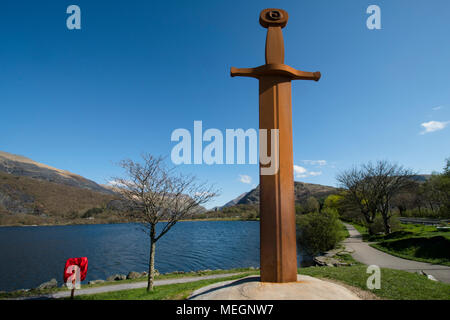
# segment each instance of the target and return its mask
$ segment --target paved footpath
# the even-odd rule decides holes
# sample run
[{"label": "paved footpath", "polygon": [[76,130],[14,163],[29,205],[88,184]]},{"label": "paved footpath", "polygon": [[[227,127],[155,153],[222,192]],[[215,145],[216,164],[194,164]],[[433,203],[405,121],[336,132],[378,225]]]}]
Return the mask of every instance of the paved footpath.
[{"label": "paved footpath", "polygon": [[450,283],[450,267],[446,266],[427,263],[404,259],[385,253],[370,246],[368,242],[363,242],[361,234],[350,224],[344,224],[350,233],[350,237],[345,240],[344,243],[347,248],[354,251],[352,255],[354,259],[367,265],[376,265],[385,268],[397,269],[412,272],[422,271],[431,275],[438,280],[443,282]]},{"label": "paved footpath", "polygon": [[[143,288],[147,288],[147,281],[141,282],[126,283],[113,285],[107,285],[96,287],[76,290],[75,295],[95,294],[109,292],[124,290]],[[242,273],[227,273],[225,274],[221,274],[209,275],[194,277],[184,277],[172,279],[160,280],[155,280],[153,285],[158,286],[172,284],[193,282],[203,280],[221,278],[228,277],[241,274]],[[67,291],[62,291],[49,294],[30,297],[20,297],[12,300],[34,300],[57,299],[69,297],[71,293],[68,289]]]}]

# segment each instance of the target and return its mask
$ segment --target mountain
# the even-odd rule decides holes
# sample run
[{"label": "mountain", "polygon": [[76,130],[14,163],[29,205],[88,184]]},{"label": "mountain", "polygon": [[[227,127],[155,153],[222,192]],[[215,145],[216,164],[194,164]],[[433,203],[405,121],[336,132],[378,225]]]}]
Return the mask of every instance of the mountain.
[{"label": "mountain", "polygon": [[[328,195],[338,193],[339,189],[334,187],[317,184],[308,183],[300,182],[295,181],[294,188],[295,195],[295,199],[296,203],[304,203],[308,198],[312,196],[317,199],[326,198]],[[235,205],[252,205],[259,204],[259,184],[257,187],[248,192],[241,195],[225,204],[222,208],[229,207]]]},{"label": "mountain", "polygon": [[76,216],[90,209],[105,206],[116,197],[113,195],[95,191],[89,189],[76,187],[58,183],[0,172],[0,213],[9,214],[29,214],[46,217],[44,216],[62,217],[68,215]]},{"label": "mountain", "polygon": [[108,194],[114,194],[113,191],[81,176],[70,172],[52,167],[32,160],[23,156],[11,154],[6,152],[0,151],[0,171],[9,174],[37,179],[64,185],[71,186]]},{"label": "mountain", "polygon": [[412,180],[419,183],[423,183],[429,180],[432,176],[431,174],[418,174],[411,177]]},{"label": "mountain", "polygon": [[332,194],[338,193],[341,189],[335,187],[309,183],[298,182],[296,181],[294,186],[295,192],[295,202],[300,203],[306,202],[307,199],[312,196],[316,198],[317,200],[325,198]]},{"label": "mountain", "polygon": [[79,175],[63,170],[58,169],[39,163],[28,158],[0,151],[0,225],[33,224],[54,224],[77,223],[86,223],[88,218],[92,223],[94,212],[96,222],[114,222],[117,217],[113,211],[107,207],[117,197],[113,190],[104,187]]},{"label": "mountain", "polygon": [[244,192],[246,193],[243,193],[234,199],[228,202],[224,205],[223,206],[218,208],[218,209],[223,208],[224,208],[236,205],[242,198],[248,194],[248,192]]}]

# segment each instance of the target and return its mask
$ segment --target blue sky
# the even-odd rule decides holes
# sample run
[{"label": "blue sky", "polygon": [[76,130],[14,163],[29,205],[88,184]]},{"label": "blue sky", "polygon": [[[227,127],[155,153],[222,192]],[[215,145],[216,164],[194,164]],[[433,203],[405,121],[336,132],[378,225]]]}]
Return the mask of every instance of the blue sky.
[{"label": "blue sky", "polygon": [[[449,19],[450,2],[446,0],[421,1],[349,1],[129,1],[17,1],[0,3],[0,150],[26,156],[43,163],[80,174],[103,184],[121,171],[113,164],[124,158],[138,159],[141,152],[169,155],[175,143],[170,141],[171,132],[179,127],[193,130],[193,120],[202,120],[204,129],[258,128],[258,82],[254,79],[229,77],[229,67],[254,67],[264,64],[264,47],[266,31],[258,23],[259,12],[266,7],[279,7],[289,11],[290,19],[284,31],[287,64],[297,69],[323,72],[320,82],[298,81],[292,83],[294,162],[303,174],[295,180],[335,186],[335,176],[340,171],[369,160],[388,159],[423,173],[441,170],[445,158],[450,156],[450,67]],[[216,184],[223,194],[208,206],[220,205],[258,184],[258,165],[183,165],[180,169]],[[81,9],[81,30],[67,30],[66,25],[66,7],[76,3]],[[374,3],[381,8],[381,30],[368,30],[366,8]]]}]

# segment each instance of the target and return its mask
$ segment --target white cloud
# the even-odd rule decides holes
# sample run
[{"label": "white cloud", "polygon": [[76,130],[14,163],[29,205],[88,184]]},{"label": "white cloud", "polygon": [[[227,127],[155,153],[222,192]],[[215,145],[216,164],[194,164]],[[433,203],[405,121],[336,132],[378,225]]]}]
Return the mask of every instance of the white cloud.
[{"label": "white cloud", "polygon": [[309,176],[317,176],[322,174],[322,172],[320,171],[309,171],[305,168],[301,166],[295,165],[294,166],[294,174],[295,178],[305,178]]},{"label": "white cloud", "polygon": [[435,111],[443,109],[443,106],[435,106],[437,107],[434,107],[431,109]]},{"label": "white cloud", "polygon": [[295,177],[299,178],[306,177],[307,169],[303,167],[296,165],[294,165],[294,173]]},{"label": "white cloud", "polygon": [[302,162],[306,164],[313,165],[323,166],[327,164],[327,161],[325,160],[302,160]]},{"label": "white cloud", "polygon": [[120,187],[124,186],[124,184],[119,182],[115,180],[111,180],[107,182],[108,185],[113,186],[122,186]]},{"label": "white cloud", "polygon": [[441,130],[445,128],[450,122],[450,121],[443,122],[437,121],[428,121],[430,122],[425,122],[420,125],[424,128],[424,131],[420,132],[420,134],[424,134],[432,132]]},{"label": "white cloud", "polygon": [[134,184],[132,181],[128,180],[123,180],[123,182],[122,182],[118,180],[109,180],[108,182],[107,180],[107,185],[113,188],[128,188],[133,186]]},{"label": "white cloud", "polygon": [[203,192],[195,192],[195,196],[206,196],[212,194],[212,193],[205,191]]},{"label": "white cloud", "polygon": [[246,184],[251,184],[252,180],[252,178],[250,176],[246,175],[239,175],[239,181]]}]

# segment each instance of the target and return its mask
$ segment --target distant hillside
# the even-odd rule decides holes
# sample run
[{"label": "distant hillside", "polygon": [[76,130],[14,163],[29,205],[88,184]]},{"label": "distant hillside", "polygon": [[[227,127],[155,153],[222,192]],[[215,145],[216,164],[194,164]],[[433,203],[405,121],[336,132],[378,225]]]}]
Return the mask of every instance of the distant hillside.
[{"label": "distant hillside", "polygon": [[23,156],[11,154],[6,152],[0,151],[0,172],[2,172],[18,176],[22,176],[56,183],[90,190],[110,194],[114,194],[113,191],[81,176],[70,172],[39,163]]},{"label": "distant hillside", "polygon": [[29,224],[50,224],[83,223],[101,218],[95,222],[109,222],[117,218],[109,207],[110,203],[117,197],[113,191],[81,176],[36,162],[28,158],[0,151],[0,225]]},{"label": "distant hillside", "polygon": [[[74,223],[85,223],[79,219],[88,218],[87,213],[94,208],[106,208],[109,203],[116,198],[112,195],[90,190],[27,177],[23,177],[0,172],[0,225],[11,224],[51,224]],[[95,212],[103,213],[103,209]],[[104,218],[110,218],[103,215]]]},{"label": "distant hillside", "polygon": [[249,193],[247,192],[246,192],[242,194],[236,198],[228,202],[220,208],[224,208],[232,206],[237,205],[240,200]]},{"label": "distant hillside", "polygon": [[298,203],[304,203],[311,195],[317,199],[324,199],[330,195],[338,193],[341,189],[336,188],[331,186],[328,186],[317,184],[298,182],[295,182],[294,189],[295,187],[295,201]]},{"label": "distant hillside", "polygon": [[[317,199],[326,198],[328,195],[337,193],[339,189],[334,187],[317,184],[305,183],[296,181],[294,185],[295,195],[295,199],[296,203],[304,203],[308,198],[312,196]],[[223,208],[230,206],[229,204],[234,203],[231,205],[251,205],[258,204],[260,199],[259,188],[259,184],[257,187],[233,200],[232,200],[222,207]]]},{"label": "distant hillside", "polygon": [[423,183],[430,179],[433,176],[430,174],[419,174],[411,177],[412,180],[419,183]]},{"label": "distant hillside", "polygon": [[43,214],[59,216],[72,213],[83,212],[94,207],[98,207],[107,203],[115,198],[113,195],[106,194],[86,189],[25,177],[17,176],[0,172],[0,207],[5,211],[12,213]]}]

